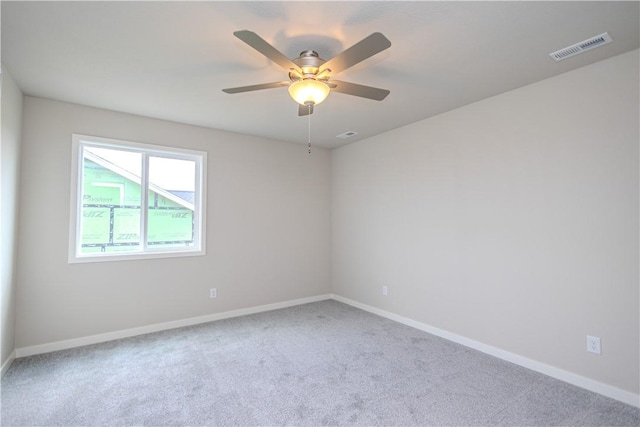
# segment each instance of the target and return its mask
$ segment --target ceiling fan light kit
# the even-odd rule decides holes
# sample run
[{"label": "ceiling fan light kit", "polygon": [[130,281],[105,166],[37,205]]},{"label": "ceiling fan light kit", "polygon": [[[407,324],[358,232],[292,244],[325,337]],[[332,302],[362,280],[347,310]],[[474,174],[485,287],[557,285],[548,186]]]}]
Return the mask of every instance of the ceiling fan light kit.
[{"label": "ceiling fan light kit", "polygon": [[302,105],[309,106],[309,105],[314,106],[319,104],[326,99],[330,91],[330,89],[328,85],[322,81],[311,78],[305,78],[307,79],[298,80],[291,83],[288,88],[289,93],[296,102]]}]

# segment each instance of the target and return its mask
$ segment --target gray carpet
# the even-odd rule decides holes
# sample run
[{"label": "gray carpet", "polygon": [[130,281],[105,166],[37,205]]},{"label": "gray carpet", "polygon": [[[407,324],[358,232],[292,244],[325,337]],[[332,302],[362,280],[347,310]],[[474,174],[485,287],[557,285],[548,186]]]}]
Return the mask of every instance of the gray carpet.
[{"label": "gray carpet", "polygon": [[305,305],[16,360],[2,380],[1,421],[4,426],[30,425],[209,425],[213,426],[320,425],[537,425],[557,425],[640,426],[640,409],[598,395],[335,301],[324,301]]}]

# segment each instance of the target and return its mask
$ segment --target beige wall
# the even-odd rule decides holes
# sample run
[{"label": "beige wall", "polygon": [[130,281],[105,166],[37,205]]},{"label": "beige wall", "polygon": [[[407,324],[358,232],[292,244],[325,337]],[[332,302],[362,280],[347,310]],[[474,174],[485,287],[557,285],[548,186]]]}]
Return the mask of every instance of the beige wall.
[{"label": "beige wall", "polygon": [[[330,152],[317,148],[308,156],[305,146],[291,144],[25,96],[21,193],[21,208],[16,337],[16,347],[20,348],[261,305],[330,293]],[[201,150],[208,152],[207,256],[148,260],[71,264],[67,263],[69,220],[71,133],[76,133]],[[217,287],[218,299],[208,299],[209,287]]]},{"label": "beige wall", "polygon": [[0,255],[1,299],[1,365],[6,363],[15,349],[15,309],[16,289],[15,258],[17,239],[18,207],[20,148],[23,95],[7,69],[3,65],[1,81],[1,148],[0,152],[1,164],[1,213],[0,234],[1,238]]},{"label": "beige wall", "polygon": [[[332,236],[333,290],[335,294],[637,394],[639,393],[639,316],[638,249],[639,59],[637,50],[332,151]],[[586,352],[586,334],[602,337],[602,356]],[[388,285],[388,297],[381,296],[381,286]]]}]

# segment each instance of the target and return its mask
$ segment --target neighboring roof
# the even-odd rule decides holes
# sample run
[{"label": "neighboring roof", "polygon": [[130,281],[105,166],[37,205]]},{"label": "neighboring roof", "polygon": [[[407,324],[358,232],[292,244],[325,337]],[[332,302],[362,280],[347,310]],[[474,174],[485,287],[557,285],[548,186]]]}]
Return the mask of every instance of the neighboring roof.
[{"label": "neighboring roof", "polygon": [[195,192],[191,191],[170,190],[166,190],[178,197],[192,204],[195,203]]}]

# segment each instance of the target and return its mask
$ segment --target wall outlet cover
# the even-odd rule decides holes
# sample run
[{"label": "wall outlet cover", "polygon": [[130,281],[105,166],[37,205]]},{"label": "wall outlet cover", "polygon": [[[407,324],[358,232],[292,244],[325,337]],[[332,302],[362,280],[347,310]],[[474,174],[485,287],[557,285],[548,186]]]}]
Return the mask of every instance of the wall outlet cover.
[{"label": "wall outlet cover", "polygon": [[587,351],[597,354],[601,354],[601,344],[600,339],[599,337],[591,336],[587,336]]}]

